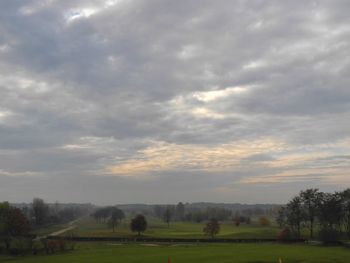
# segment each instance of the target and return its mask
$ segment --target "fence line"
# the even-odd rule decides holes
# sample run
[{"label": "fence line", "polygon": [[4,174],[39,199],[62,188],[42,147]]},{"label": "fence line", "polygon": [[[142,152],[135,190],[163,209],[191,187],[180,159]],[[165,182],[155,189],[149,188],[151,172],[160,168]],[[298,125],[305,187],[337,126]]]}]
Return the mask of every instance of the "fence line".
[{"label": "fence line", "polygon": [[[130,243],[131,242],[145,242],[145,243],[149,242],[170,243],[265,243],[278,242],[278,239],[264,239],[260,238],[256,239],[240,239],[218,238],[209,239],[201,238],[162,238],[140,237],[68,237],[48,236],[47,239],[52,239],[63,238],[67,240],[81,242],[102,242],[109,241]],[[292,239],[287,241],[289,243],[304,243],[308,240],[304,239]]]}]

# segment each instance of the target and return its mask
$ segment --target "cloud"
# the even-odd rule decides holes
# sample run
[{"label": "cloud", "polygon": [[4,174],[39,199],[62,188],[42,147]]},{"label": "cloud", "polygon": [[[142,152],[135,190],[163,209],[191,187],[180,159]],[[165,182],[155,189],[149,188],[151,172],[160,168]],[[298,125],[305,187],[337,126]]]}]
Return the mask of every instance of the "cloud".
[{"label": "cloud", "polygon": [[170,144],[162,142],[155,142],[154,145],[138,153],[138,157],[116,165],[111,167],[112,174],[117,175],[122,175],[131,176],[135,174],[144,173],[148,174],[153,172],[157,172],[182,169],[198,171],[224,172],[239,166],[242,159],[265,152],[269,152],[278,151],[284,147],[282,142],[275,141],[267,138],[266,140],[254,141],[253,142],[241,141],[229,144],[215,146],[185,145]]},{"label": "cloud", "polygon": [[1,170],[0,169],[0,174],[1,176],[12,177],[26,177],[39,176],[43,175],[39,172],[26,171],[24,172],[12,172]]},{"label": "cloud", "polygon": [[[8,1],[0,4],[0,171],[0,185],[7,185],[9,190],[1,188],[0,199],[19,201],[28,200],[39,193],[53,201],[71,197],[73,201],[85,201],[90,198],[89,193],[103,189],[120,191],[118,198],[130,202],[147,201],[152,202],[169,194],[169,201],[177,200],[176,195],[184,196],[188,201],[206,199],[217,201],[231,201],[233,197],[240,201],[261,200],[265,198],[265,185],[271,185],[271,200],[280,200],[288,193],[296,192],[306,186],[334,189],[350,186],[347,180],[350,124],[350,61],[349,52],[350,44],[349,7],[346,1],[313,1],[302,3],[295,1],[272,2],[252,1],[170,1],[100,1],[94,0],[60,1],[55,0],[31,1]],[[95,196],[101,204],[114,202],[113,195]],[[178,189],[159,191],[170,183],[176,184]],[[40,177],[26,176],[31,172],[40,173]],[[143,178],[153,174],[152,179],[146,182]],[[76,191],[72,190],[73,186],[84,185]],[[196,192],[188,186],[197,187]]]}]

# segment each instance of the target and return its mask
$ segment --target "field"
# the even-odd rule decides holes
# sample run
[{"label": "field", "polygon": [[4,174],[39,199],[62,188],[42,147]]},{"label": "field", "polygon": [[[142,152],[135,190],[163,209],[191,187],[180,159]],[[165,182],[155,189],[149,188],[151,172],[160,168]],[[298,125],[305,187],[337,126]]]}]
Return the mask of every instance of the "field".
[{"label": "field", "polygon": [[[142,235],[149,237],[158,237],[181,238],[207,238],[203,233],[204,223],[175,222],[171,222],[169,226],[160,220],[152,219],[148,220],[149,225],[147,231]],[[243,224],[238,227],[231,222],[223,222],[221,225],[221,230],[217,238],[275,238],[279,230],[276,226],[272,226],[262,227],[257,224],[245,225]],[[104,223],[97,223],[92,219],[87,218],[76,223],[77,227],[73,232],[78,236],[99,236],[110,237],[114,236],[119,237],[128,237],[136,235],[130,231],[128,220],[125,220],[121,225],[116,228],[115,232]]]},{"label": "field", "polygon": [[80,243],[75,251],[46,256],[39,256],[19,257],[15,258],[9,257],[0,257],[0,261],[6,262],[25,263],[93,263],[166,263],[169,255],[172,263],[235,263],[243,262],[250,263],[279,262],[280,257],[284,263],[329,263],[348,263],[350,260],[350,250],[342,247],[323,247],[307,245],[289,245],[267,244],[198,244],[177,245],[135,244],[99,243]]},{"label": "field", "polygon": [[[169,244],[163,243],[128,243],[106,242],[79,242],[74,251],[61,252],[51,255],[26,256],[22,257],[0,256],[0,262],[29,263],[96,263],[166,263],[169,256],[172,263],[182,262],[199,263],[233,263],[237,262],[256,263],[279,262],[302,263],[350,263],[350,249],[343,247],[326,247],[318,245],[265,243],[252,243],[248,244],[240,243],[229,244],[219,243],[204,244],[200,243],[173,243]],[[168,225],[158,219],[148,219],[149,225],[148,230],[142,235],[149,237],[192,238],[207,238],[202,231],[204,223],[174,222]],[[104,223],[98,223],[90,218],[85,218],[73,223],[76,227],[74,231],[76,236],[117,237],[129,237],[136,236],[129,229],[128,219],[119,225],[115,232]],[[215,238],[275,238],[279,230],[276,226],[267,226],[263,227],[254,222],[250,225],[235,226],[232,222],[224,222],[221,226],[221,233]],[[51,230],[57,230],[58,226],[41,229],[39,233],[45,233]]]}]

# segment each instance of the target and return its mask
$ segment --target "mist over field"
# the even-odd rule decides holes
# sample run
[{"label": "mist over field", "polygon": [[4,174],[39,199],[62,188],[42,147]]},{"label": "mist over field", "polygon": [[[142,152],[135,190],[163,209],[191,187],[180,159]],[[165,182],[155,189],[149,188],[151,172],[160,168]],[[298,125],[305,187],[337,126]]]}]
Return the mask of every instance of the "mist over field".
[{"label": "mist over field", "polygon": [[315,188],[330,192],[343,190],[350,186],[350,22],[348,1],[187,1],[85,0],[69,1],[47,0],[13,0],[0,2],[0,199],[15,203],[31,201],[33,197],[40,197],[51,203],[56,202],[93,203],[103,205],[135,203],[161,204],[184,202],[258,203],[285,203],[302,189]]}]

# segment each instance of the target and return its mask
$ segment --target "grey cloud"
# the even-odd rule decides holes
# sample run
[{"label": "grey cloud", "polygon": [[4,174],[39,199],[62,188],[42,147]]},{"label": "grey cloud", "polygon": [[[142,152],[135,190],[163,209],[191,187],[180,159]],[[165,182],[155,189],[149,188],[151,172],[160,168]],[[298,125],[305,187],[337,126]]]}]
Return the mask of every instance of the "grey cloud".
[{"label": "grey cloud", "polygon": [[[0,185],[6,184],[10,190],[1,189],[0,199],[23,200],[40,192],[52,200],[62,198],[61,192],[70,184],[80,185],[76,194],[71,194],[72,199],[82,202],[93,189],[115,188],[122,192],[117,198],[133,201],[144,200],[153,201],[168,192],[162,190],[152,198],[148,193],[174,183],[189,201],[203,199],[207,196],[219,201],[233,197],[248,200],[243,190],[235,189],[232,194],[214,192],[231,183],[234,187],[262,191],[258,186],[239,185],[239,179],[283,172],[258,163],[276,160],[270,153],[254,155],[242,161],[252,169],[240,167],[229,172],[212,172],[199,177],[179,167],[177,171],[167,171],[156,176],[152,182],[140,183],[132,179],[97,176],[116,161],[132,159],[156,141],[177,144],[210,146],[247,140],[270,138],[287,142],[291,148],[306,144],[316,148],[321,144],[333,144],[348,140],[350,131],[349,52],[350,41],[349,12],[350,6],[346,0],[328,1],[236,1],[123,1],[107,8],[103,1],[91,0],[67,1],[4,1],[0,6],[0,168],[13,173],[38,172],[44,174],[39,178],[0,176]],[[239,95],[233,94],[207,102],[197,100],[192,94],[244,85],[248,91]],[[299,190],[301,184],[295,182],[281,186],[287,192]],[[197,116],[193,113],[196,108],[203,108],[218,115]],[[96,9],[88,18],[83,16],[84,8]],[[331,165],[339,159],[334,157],[327,160],[315,160]],[[107,194],[97,202],[110,202],[113,194]],[[180,108],[172,102],[179,97],[184,100]],[[276,201],[283,195],[283,190],[275,189]],[[338,149],[330,147],[334,156],[340,156]],[[17,197],[9,192],[11,190],[24,193]],[[174,191],[168,201],[178,200]],[[68,17],[82,16],[69,22]],[[1,115],[3,111],[9,112],[9,116]],[[197,190],[192,193],[189,185]]]}]

